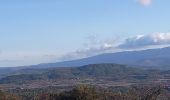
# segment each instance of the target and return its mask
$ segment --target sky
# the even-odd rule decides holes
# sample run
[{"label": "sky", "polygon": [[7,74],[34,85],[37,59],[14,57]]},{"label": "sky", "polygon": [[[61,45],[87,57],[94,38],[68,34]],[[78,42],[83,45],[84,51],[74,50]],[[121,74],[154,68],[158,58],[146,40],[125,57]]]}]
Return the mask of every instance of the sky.
[{"label": "sky", "polygon": [[169,8],[170,0],[0,0],[0,67],[8,67],[37,64],[49,62],[56,62],[61,61],[81,58],[107,52],[115,52],[127,50],[145,49],[149,47],[157,47],[168,46],[170,43],[170,17]]}]

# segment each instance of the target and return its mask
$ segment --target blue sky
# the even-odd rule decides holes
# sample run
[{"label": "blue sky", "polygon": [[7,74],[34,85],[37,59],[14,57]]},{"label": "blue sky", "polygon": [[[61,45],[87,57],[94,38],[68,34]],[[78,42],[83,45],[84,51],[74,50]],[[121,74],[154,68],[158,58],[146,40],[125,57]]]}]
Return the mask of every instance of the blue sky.
[{"label": "blue sky", "polygon": [[[100,51],[101,48],[105,50],[104,46],[108,47],[118,45],[122,43],[122,41],[127,42],[122,45],[126,45],[126,43],[131,43],[135,44],[142,41],[142,44],[147,45],[153,40],[155,42],[155,38],[158,40],[163,39],[156,44],[160,45],[169,44],[170,20],[169,6],[170,2],[169,0],[23,0],[1,0],[0,3],[0,57],[0,67],[26,65],[35,64],[43,62],[52,62],[62,60],[58,58],[67,59],[67,57],[79,56],[80,53],[88,53],[86,54],[81,54],[80,57],[86,55],[93,55],[93,51],[89,53],[90,50],[96,51]],[[143,38],[139,41],[131,40],[135,38],[140,34],[142,34]],[[145,42],[149,38],[149,42],[145,43]],[[165,39],[164,37],[169,37]],[[150,43],[153,45],[155,43]],[[74,55],[70,55],[70,53]]]}]

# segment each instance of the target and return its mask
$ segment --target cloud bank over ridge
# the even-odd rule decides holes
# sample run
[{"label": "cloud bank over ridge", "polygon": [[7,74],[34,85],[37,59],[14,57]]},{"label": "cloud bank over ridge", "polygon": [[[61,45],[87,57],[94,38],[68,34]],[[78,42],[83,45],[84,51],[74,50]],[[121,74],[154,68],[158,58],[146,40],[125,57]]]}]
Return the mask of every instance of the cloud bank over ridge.
[{"label": "cloud bank over ridge", "polygon": [[137,48],[144,48],[150,46],[154,46],[169,45],[170,43],[170,33],[151,33],[153,34],[143,35],[139,35],[132,37],[126,39],[125,42],[118,46],[118,48],[124,49]]},{"label": "cloud bank over ridge", "polygon": [[120,41],[115,39],[111,40],[106,40],[102,41],[97,39],[98,38],[92,38],[93,42],[89,42],[90,45],[86,45],[84,48],[76,50],[75,52],[70,52],[59,59],[64,60],[77,59],[85,57],[92,56],[103,53],[113,52],[117,52],[129,50],[138,50],[152,48],[158,48],[165,47],[170,45],[170,33],[154,33],[150,34],[145,34],[137,35],[133,37],[128,37],[124,40],[121,40],[124,42],[120,43],[114,41]]}]

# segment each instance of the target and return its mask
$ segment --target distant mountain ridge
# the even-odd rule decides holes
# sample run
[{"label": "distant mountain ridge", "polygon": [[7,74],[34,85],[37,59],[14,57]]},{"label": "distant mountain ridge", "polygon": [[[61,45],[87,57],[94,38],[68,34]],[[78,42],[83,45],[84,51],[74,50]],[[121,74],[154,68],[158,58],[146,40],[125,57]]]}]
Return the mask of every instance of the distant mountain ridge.
[{"label": "distant mountain ridge", "polygon": [[[128,51],[113,53],[106,53],[95,56],[90,57],[76,60],[67,61],[52,63],[44,63],[36,65],[26,66],[12,67],[8,67],[0,68],[0,78],[10,74],[13,73],[17,74],[20,73],[31,73],[33,72],[32,69],[38,69],[33,71],[37,72],[35,71],[40,70],[41,70],[42,73],[42,69],[46,68],[65,67],[77,67],[92,64],[110,63],[115,64],[120,64],[127,65],[131,67],[143,68],[148,69],[157,69],[170,70],[170,47],[165,47],[167,48],[152,49],[137,51]],[[25,70],[27,71],[22,71],[22,69]]]},{"label": "distant mountain ridge", "polygon": [[29,67],[36,68],[40,68],[57,67],[66,67],[81,66],[91,64],[109,63],[123,64],[128,65],[141,66],[147,68],[164,69],[170,69],[170,47],[165,47],[167,48],[152,49],[137,51],[128,51],[113,53],[108,53],[102,54],[95,56],[81,59],[69,61],[67,61],[52,63],[42,64],[31,66]]}]

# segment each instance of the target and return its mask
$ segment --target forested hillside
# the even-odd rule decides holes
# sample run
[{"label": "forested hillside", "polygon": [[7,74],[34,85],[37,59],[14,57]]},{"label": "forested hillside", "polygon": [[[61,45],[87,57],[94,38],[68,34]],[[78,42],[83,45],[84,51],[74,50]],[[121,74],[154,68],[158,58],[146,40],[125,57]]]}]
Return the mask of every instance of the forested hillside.
[{"label": "forested hillside", "polygon": [[[164,98],[163,100],[168,100],[170,92],[169,88],[170,84],[169,85],[170,75],[170,71],[166,70],[167,71],[161,70],[147,70],[131,67],[125,65],[115,64],[92,64],[78,67],[68,67],[58,68],[40,69],[38,72],[38,69],[22,69],[17,72],[9,74],[9,76],[5,76],[0,79],[0,89],[4,92],[1,92],[1,98],[13,98],[11,99],[3,99],[6,100],[161,100]],[[160,97],[161,99],[156,99]]]},{"label": "forested hillside", "polygon": [[0,79],[0,83],[20,83],[28,81],[39,80],[48,80],[63,79],[67,79],[84,78],[109,78],[113,80],[131,79],[146,79],[152,77],[152,74],[158,74],[157,71],[152,71],[139,69],[135,68],[127,67],[126,65],[112,64],[90,64],[92,65],[87,65],[79,67],[60,68],[47,69],[43,72],[40,68],[38,72],[38,69],[34,69],[30,70],[30,68],[27,72],[29,71],[33,74],[26,73],[26,70],[25,71],[24,70],[25,74],[19,71],[18,74],[11,75]]}]

